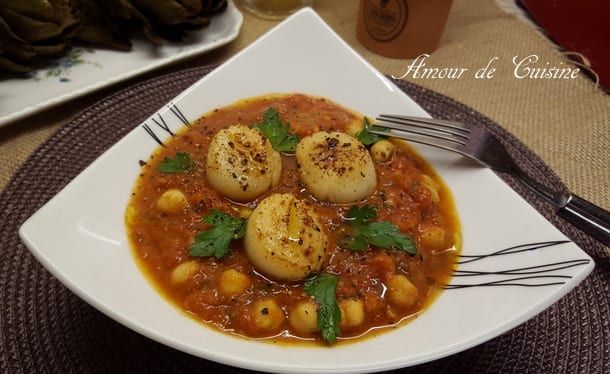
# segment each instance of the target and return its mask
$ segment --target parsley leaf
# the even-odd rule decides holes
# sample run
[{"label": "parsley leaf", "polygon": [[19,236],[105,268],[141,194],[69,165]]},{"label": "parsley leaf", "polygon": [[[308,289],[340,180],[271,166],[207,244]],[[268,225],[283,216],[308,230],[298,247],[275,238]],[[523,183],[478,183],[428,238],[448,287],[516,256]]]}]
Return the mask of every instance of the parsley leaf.
[{"label": "parsley leaf", "polygon": [[390,222],[386,221],[382,221],[380,222],[372,222],[358,229],[358,238],[363,241],[367,242],[372,245],[382,248],[394,248],[408,253],[415,254],[416,252],[416,247],[411,237],[405,234],[401,233],[398,227]]},{"label": "parsley leaf", "polygon": [[371,124],[367,117],[364,117],[364,127],[362,131],[358,134],[357,138],[362,144],[366,145],[370,145],[380,140],[388,138],[387,137],[369,132],[372,129],[383,131],[383,128]]},{"label": "parsley leaf", "polygon": [[341,320],[341,312],[336,299],[336,290],[339,278],[336,274],[317,274],[310,277],[305,281],[304,288],[306,293],[314,297],[319,305],[318,316],[318,329],[321,331],[323,340],[329,343],[334,343],[337,336],[341,333],[338,325]]},{"label": "parsley leaf", "polygon": [[388,221],[373,221],[377,216],[377,209],[366,205],[361,208],[354,204],[349,210],[346,217],[351,228],[348,239],[344,244],[347,248],[354,250],[365,250],[370,245],[387,249],[393,248],[411,254],[415,254],[417,250],[416,245],[409,235],[404,234],[400,231],[399,227]]},{"label": "parsley leaf", "polygon": [[168,173],[172,174],[188,172],[194,168],[195,164],[191,159],[188,153],[176,153],[175,159],[171,159],[167,157],[164,158],[162,162],[158,166],[158,170],[163,173]]},{"label": "parsley leaf", "polygon": [[347,219],[355,224],[360,225],[368,223],[374,220],[377,216],[377,209],[368,205],[364,205],[361,209],[358,205],[353,205],[349,210],[346,217]]},{"label": "parsley leaf", "polygon": [[291,153],[295,151],[299,138],[297,134],[290,132],[290,127],[288,123],[283,123],[279,117],[279,113],[273,108],[268,108],[263,114],[263,123],[254,123],[253,126],[261,131],[269,140],[274,150],[281,152],[287,152]]},{"label": "parsley leaf", "polygon": [[214,227],[210,229],[202,232],[195,236],[195,242],[189,247],[189,255],[202,257],[213,256],[220,258],[224,256],[228,251],[229,244],[232,240],[241,238],[245,235],[246,227],[246,220],[241,218],[234,217],[219,210],[211,209],[210,213],[204,217],[204,222]]}]

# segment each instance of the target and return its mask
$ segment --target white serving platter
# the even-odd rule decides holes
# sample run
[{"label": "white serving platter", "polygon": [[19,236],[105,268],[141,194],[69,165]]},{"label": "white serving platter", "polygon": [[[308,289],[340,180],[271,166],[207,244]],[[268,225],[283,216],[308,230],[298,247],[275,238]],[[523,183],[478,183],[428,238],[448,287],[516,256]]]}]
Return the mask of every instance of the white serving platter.
[{"label": "white serving platter", "polygon": [[193,56],[207,52],[233,41],[239,34],[243,20],[241,13],[230,0],[226,9],[221,13],[212,17],[210,24],[205,29],[193,31],[181,42],[158,46],[139,38],[132,38],[133,48],[127,52],[101,49],[75,48],[65,56],[57,60],[47,68],[33,72],[28,78],[15,78],[0,80],[0,127],[32,114],[146,72]]}]

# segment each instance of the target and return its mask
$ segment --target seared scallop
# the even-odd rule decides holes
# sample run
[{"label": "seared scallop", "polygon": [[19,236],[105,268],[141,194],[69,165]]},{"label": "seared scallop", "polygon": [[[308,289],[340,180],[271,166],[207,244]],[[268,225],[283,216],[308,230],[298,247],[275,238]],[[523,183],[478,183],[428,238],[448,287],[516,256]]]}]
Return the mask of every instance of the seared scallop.
[{"label": "seared scallop", "polygon": [[374,191],[376,187],[376,175],[373,161],[366,147],[355,138],[342,132],[318,132],[304,138],[298,143],[295,154],[299,167],[299,174],[300,180],[308,191],[317,199],[333,203],[350,203],[362,200]]},{"label": "seared scallop", "polygon": [[278,184],[281,176],[282,163],[280,153],[274,150],[269,141],[259,130],[240,125],[233,125],[226,129],[220,130],[214,137],[209,147],[206,163],[206,175],[209,183],[222,194],[238,202],[242,202],[254,200]]},{"label": "seared scallop", "polygon": [[328,239],[322,227],[319,217],[309,202],[298,199],[291,193],[284,194],[274,194],[261,201],[248,220],[245,238],[245,247],[247,255],[257,271],[273,279],[289,281],[302,279],[312,272],[320,270],[326,258]]}]

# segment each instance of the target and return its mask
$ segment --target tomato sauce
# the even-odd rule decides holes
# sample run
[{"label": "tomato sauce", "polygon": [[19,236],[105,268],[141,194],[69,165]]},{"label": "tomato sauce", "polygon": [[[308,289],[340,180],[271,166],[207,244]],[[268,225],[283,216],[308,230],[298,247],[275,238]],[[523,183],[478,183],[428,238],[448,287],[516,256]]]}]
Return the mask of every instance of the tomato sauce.
[{"label": "tomato sauce", "polygon": [[[262,121],[262,113],[272,106],[301,138],[321,130],[344,130],[348,123],[363,120],[362,116],[327,99],[298,94],[252,98],[212,111],[186,127],[144,162],[127,209],[126,222],[135,258],[148,278],[165,297],[196,319],[226,332],[246,337],[284,342],[321,341],[319,331],[304,332],[295,330],[290,321],[290,313],[297,303],[312,299],[304,291],[303,282],[277,282],[258,273],[249,262],[240,239],[231,242],[228,254],[220,259],[213,257],[189,257],[189,248],[197,234],[208,228],[202,218],[214,208],[235,216],[248,217],[259,201],[270,194],[288,192],[313,203],[329,238],[330,256],[321,271],[340,276],[336,294],[338,301],[355,300],[359,306],[355,317],[345,310],[344,320],[358,319],[356,323],[342,323],[339,340],[356,341],[381,328],[394,326],[422,312],[439,293],[451,276],[460,244],[459,225],[450,192],[427,162],[405,144],[395,141],[396,151],[389,162],[376,162],[377,190],[357,205],[367,204],[377,208],[379,221],[390,221],[413,239],[417,247],[417,254],[413,255],[393,249],[370,248],[364,251],[355,251],[339,247],[346,213],[352,204],[331,204],[314,200],[299,182],[297,163],[293,154],[282,154],[282,176],[279,184],[260,198],[246,203],[233,202],[211,187],[205,179],[205,160],[208,147],[216,131],[235,124],[249,125]],[[279,307],[279,320],[272,327],[256,323],[251,305],[263,298],[272,298]],[[392,280],[397,275],[404,275],[417,290],[415,300],[407,305],[392,301]],[[155,203],[167,189],[179,189],[188,200],[188,206],[175,213],[162,212]],[[173,159],[178,152],[189,154],[195,166],[187,173],[165,174],[158,170],[159,163],[166,157]],[[244,275],[245,292],[229,295],[221,293],[222,273],[231,268]],[[178,266],[187,262],[192,265],[185,272],[186,278],[176,283],[174,272]]]}]

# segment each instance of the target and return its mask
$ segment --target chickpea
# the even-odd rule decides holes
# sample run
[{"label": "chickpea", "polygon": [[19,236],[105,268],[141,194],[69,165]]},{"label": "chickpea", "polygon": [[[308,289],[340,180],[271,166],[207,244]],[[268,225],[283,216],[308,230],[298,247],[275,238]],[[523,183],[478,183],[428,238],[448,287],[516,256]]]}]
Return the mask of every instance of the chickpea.
[{"label": "chickpea", "polygon": [[349,299],[341,300],[339,303],[339,307],[341,311],[341,321],[339,324],[339,328],[346,328],[355,327],[361,324],[364,320],[365,315],[364,308],[364,303],[362,299],[355,299],[351,298]]},{"label": "chickpea", "polygon": [[395,152],[395,145],[387,140],[380,140],[376,142],[371,146],[371,155],[374,161],[381,162],[389,162],[392,158]]},{"label": "chickpea", "polygon": [[253,211],[253,209],[245,207],[244,207],[239,210],[239,214],[240,218],[244,218],[246,219],[250,217]]},{"label": "chickpea", "polygon": [[157,206],[162,212],[167,213],[176,213],[180,211],[189,205],[188,200],[182,191],[175,189],[170,189],[165,191],[157,201]]},{"label": "chickpea", "polygon": [[251,281],[249,277],[245,274],[234,269],[228,269],[223,272],[220,277],[219,289],[220,293],[226,296],[238,296],[244,293],[251,285]]},{"label": "chickpea", "polygon": [[182,284],[186,282],[190,279],[197,273],[199,269],[199,262],[195,260],[191,260],[186,262],[182,263],[175,267],[171,274],[170,280],[172,284],[177,285]]},{"label": "chickpea", "polygon": [[440,189],[441,186],[429,176],[427,175],[422,175],[421,180],[422,185],[430,191],[431,195],[431,199],[433,203],[439,203],[440,201],[440,197],[439,193]]},{"label": "chickpea", "polygon": [[414,306],[417,302],[419,298],[419,291],[411,282],[408,278],[403,275],[397,274],[399,275],[394,275],[386,282],[387,292],[386,296],[389,302],[398,306],[408,308]]},{"label": "chickpea", "polygon": [[422,244],[426,247],[432,250],[442,250],[446,249],[446,234],[445,230],[441,227],[435,225],[429,227],[424,230],[420,236]]},{"label": "chickpea", "polygon": [[283,311],[272,297],[265,297],[254,302],[252,311],[253,315],[252,319],[255,326],[258,330],[264,331],[273,330],[279,327],[283,322],[285,318]]},{"label": "chickpea", "polygon": [[289,315],[289,321],[292,327],[297,331],[301,333],[308,333],[313,332],[318,330],[317,319],[317,312],[318,306],[314,301],[308,300],[310,301],[302,301],[297,304],[291,311]]},{"label": "chickpea", "polygon": [[137,213],[137,209],[133,206],[131,205],[127,207],[125,214],[125,220],[126,224],[131,225],[135,223]]},{"label": "chickpea", "polygon": [[364,127],[364,123],[363,120],[359,119],[358,120],[354,120],[345,125],[345,133],[355,138],[359,135],[359,133],[363,131]]}]

